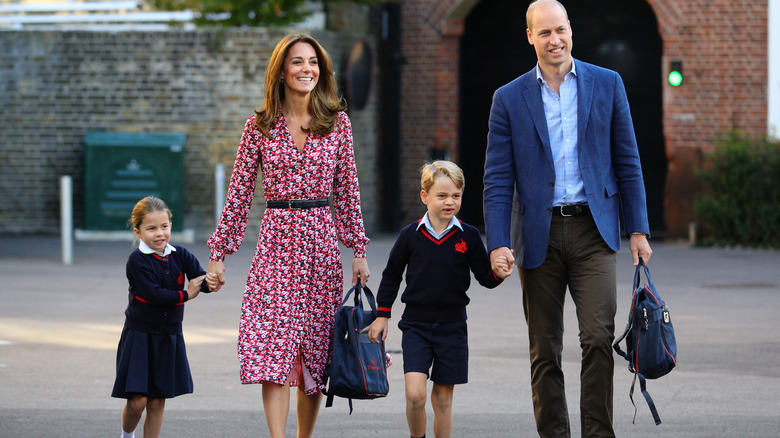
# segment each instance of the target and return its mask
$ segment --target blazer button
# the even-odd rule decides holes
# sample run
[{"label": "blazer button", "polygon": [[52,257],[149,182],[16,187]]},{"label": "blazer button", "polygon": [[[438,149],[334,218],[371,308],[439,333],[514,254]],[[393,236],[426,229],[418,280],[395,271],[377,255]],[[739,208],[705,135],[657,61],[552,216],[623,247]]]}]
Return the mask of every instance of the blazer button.
[{"label": "blazer button", "polygon": [[551,187],[554,187],[554,182],[549,182],[549,184],[547,184]]}]

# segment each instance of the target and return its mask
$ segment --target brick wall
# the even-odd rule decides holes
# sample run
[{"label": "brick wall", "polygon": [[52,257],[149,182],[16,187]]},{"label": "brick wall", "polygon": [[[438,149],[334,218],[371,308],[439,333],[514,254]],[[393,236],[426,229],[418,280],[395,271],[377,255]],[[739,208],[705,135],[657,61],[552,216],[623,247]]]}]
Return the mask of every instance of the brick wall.
[{"label": "brick wall", "polygon": [[664,75],[668,74],[669,63],[673,60],[683,60],[684,83],[676,88],[669,86],[664,77],[663,121],[668,163],[668,171],[665,192],[665,207],[667,234],[675,238],[687,235],[688,223],[696,220],[692,204],[700,186],[694,176],[694,169],[701,164],[703,153],[711,149],[716,135],[729,130],[738,130],[757,135],[765,135],[767,123],[767,29],[768,5],[767,1],[729,0],[648,0],[658,19],[664,54],[663,61]]},{"label": "brick wall", "polygon": [[[734,129],[754,134],[766,133],[767,41],[767,1],[731,0],[647,0],[656,15],[663,44],[663,75],[657,79],[664,83],[663,119],[668,171],[665,192],[666,233],[673,238],[687,235],[688,223],[695,220],[692,203],[698,186],[692,173],[718,133]],[[450,159],[457,161],[458,91],[459,37],[462,33],[462,20],[479,0],[402,0],[402,50],[406,60],[403,73],[402,132],[402,207],[406,222],[418,218],[423,210],[419,202],[418,167],[431,156],[430,150],[448,150]],[[669,62],[674,59],[683,61],[685,83],[674,89],[666,83]],[[518,26],[524,26],[524,17],[518,17]]]},{"label": "brick wall", "polygon": [[[176,30],[164,32],[0,31],[0,170],[0,233],[56,233],[59,229],[59,175],[72,175],[74,179],[74,223],[77,228],[83,227],[84,163],[84,134],[88,131],[155,132],[174,131],[187,133],[185,149],[185,226],[202,235],[213,231],[214,205],[213,169],[216,163],[224,163],[229,177],[239,139],[245,122],[262,100],[265,67],[275,43],[292,29],[201,29],[192,31]],[[368,229],[374,228],[376,212],[370,200],[376,195],[376,108],[373,97],[363,111],[349,111],[353,122],[357,163],[362,191],[364,216]],[[341,84],[349,49],[359,36],[320,31],[312,33],[331,54]],[[254,208],[252,222],[255,226],[248,233],[256,233],[261,208]]]},{"label": "brick wall", "polygon": [[[201,231],[213,226],[213,165],[220,161],[230,168],[243,124],[262,97],[263,70],[273,44],[286,32],[282,31],[233,29],[146,33],[40,32],[0,32],[0,155],[0,232],[56,232],[59,226],[57,177],[62,174],[73,174],[76,192],[76,227],[83,223],[83,134],[88,130],[153,131],[185,131],[188,135],[186,150],[186,226]],[[736,129],[759,135],[766,132],[767,36],[767,1],[740,0],[647,0],[657,17],[663,45],[663,125],[668,163],[665,202],[667,236],[685,236],[689,222],[695,220],[692,203],[698,186],[692,172],[719,132]],[[401,123],[401,206],[405,223],[419,217],[424,210],[419,200],[419,166],[436,154],[458,161],[459,45],[463,20],[478,0],[401,0],[403,65]],[[369,228],[375,227],[378,194],[376,98],[372,97],[366,110],[352,113],[364,213]],[[350,46],[357,38],[325,32],[315,34],[328,49],[341,73]],[[683,60],[685,83],[676,89],[665,84],[670,60]]]},{"label": "brick wall", "polygon": [[402,19],[401,48],[406,60],[403,70],[401,115],[402,119],[401,159],[403,164],[401,171],[401,208],[404,213],[402,225],[418,218],[426,211],[419,198],[420,189],[419,168],[434,155],[457,161],[458,141],[458,116],[459,88],[458,81],[459,39],[462,29],[456,27],[454,33],[448,19],[451,8],[461,2],[453,0],[406,0],[401,2]]}]

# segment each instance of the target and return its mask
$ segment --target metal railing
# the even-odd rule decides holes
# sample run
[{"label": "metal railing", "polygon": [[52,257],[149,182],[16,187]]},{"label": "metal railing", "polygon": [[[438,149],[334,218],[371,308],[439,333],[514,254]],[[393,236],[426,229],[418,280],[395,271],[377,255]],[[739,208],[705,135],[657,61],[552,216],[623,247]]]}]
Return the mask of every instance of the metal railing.
[{"label": "metal railing", "polygon": [[187,23],[192,21],[194,14],[190,11],[165,12],[161,11],[147,11],[141,9],[143,2],[138,0],[130,0],[72,1],[65,2],[37,3],[18,2],[0,3],[0,29],[23,29],[27,27],[46,25],[53,26],[87,27],[92,26],[115,26],[125,24],[135,25],[149,23],[158,25],[172,22]]}]

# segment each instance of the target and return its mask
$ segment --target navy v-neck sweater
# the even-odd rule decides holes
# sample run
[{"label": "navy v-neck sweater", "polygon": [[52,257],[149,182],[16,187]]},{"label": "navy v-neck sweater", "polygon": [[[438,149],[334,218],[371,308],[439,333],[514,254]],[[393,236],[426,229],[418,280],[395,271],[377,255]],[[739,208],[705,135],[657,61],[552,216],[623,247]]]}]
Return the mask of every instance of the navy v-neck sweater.
[{"label": "navy v-neck sweater", "polygon": [[493,289],[503,281],[496,277],[491,269],[489,258],[480,234],[476,228],[462,222],[463,230],[455,227],[439,239],[433,237],[423,225],[418,229],[419,220],[402,229],[391,251],[377,294],[378,317],[389,317],[405,271],[406,288],[400,297],[405,306],[402,318],[410,321],[432,323],[445,323],[467,320],[466,307],[470,300],[466,292],[470,285],[471,271],[482,286]]}]

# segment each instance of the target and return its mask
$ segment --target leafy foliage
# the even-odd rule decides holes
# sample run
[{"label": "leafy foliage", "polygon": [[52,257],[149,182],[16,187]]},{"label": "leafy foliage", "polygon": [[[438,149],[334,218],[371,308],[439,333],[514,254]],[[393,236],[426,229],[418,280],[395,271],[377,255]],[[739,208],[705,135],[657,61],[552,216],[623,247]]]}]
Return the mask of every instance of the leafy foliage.
[{"label": "leafy foliage", "polygon": [[756,138],[737,132],[729,132],[718,137],[715,150],[707,156],[704,167],[696,171],[697,176],[703,183],[707,193],[695,201],[695,211],[711,240],[705,243],[721,245],[737,245],[767,247],[780,247],[780,143],[771,141],[766,138]]},{"label": "leafy foliage", "polygon": [[[153,8],[166,11],[173,11],[190,10],[196,13],[195,24],[199,26],[218,25],[229,27],[236,27],[247,26],[251,27],[268,26],[279,26],[302,21],[313,12],[307,7],[306,0],[167,0],[147,0],[148,4]],[[377,0],[352,0],[352,2],[370,4]],[[319,0],[325,4],[337,0]]]}]

